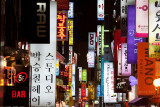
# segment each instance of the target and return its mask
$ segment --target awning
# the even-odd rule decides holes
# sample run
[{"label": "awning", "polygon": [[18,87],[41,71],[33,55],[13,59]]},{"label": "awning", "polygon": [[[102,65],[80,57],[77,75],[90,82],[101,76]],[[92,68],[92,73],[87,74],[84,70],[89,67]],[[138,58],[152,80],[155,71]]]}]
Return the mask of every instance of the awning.
[{"label": "awning", "polygon": [[136,98],[128,103],[130,104],[128,105],[132,105],[141,106],[146,105],[148,101],[148,98],[138,97],[140,98]]}]

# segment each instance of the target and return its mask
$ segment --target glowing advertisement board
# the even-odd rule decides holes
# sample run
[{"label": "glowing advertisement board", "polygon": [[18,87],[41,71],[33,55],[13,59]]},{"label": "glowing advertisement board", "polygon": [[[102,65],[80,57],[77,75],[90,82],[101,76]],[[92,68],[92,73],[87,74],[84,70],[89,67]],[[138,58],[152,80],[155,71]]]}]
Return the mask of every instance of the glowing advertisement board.
[{"label": "glowing advertisement board", "polygon": [[104,25],[102,25],[101,28],[101,55],[104,55]]},{"label": "glowing advertisement board", "polygon": [[138,53],[137,44],[139,42],[143,42],[143,38],[135,38],[135,32],[134,34],[135,30],[135,6],[133,5],[128,5],[128,31],[127,46],[127,51],[128,49],[127,53],[128,57],[127,58],[127,62],[130,64],[137,64],[137,51]]},{"label": "glowing advertisement board", "polygon": [[72,82],[72,64],[69,64],[69,82]]},{"label": "glowing advertisement board", "polygon": [[114,74],[113,63],[111,63],[105,62],[104,65],[104,103],[116,103],[117,101],[117,93],[114,93]]},{"label": "glowing advertisement board", "polygon": [[86,82],[81,82],[81,97],[85,97],[86,95]]},{"label": "glowing advertisement board", "polygon": [[54,16],[57,16],[57,3],[55,2],[50,2],[50,44],[30,44],[30,53],[31,51],[30,62],[32,75],[31,84],[31,106],[37,106],[35,107],[42,106],[50,106],[54,107],[55,105],[55,97],[56,93],[55,89],[56,83],[56,41],[57,35],[56,37],[57,31],[57,17]]},{"label": "glowing advertisement board", "polygon": [[128,10],[128,5],[134,5],[135,4],[135,0],[121,0],[120,4],[121,6],[120,5],[121,12],[120,10],[121,14],[120,12],[121,18],[120,26],[121,28],[121,37],[127,37],[128,32],[127,29],[128,31],[127,27],[127,23],[128,17],[127,18]]},{"label": "glowing advertisement board", "polygon": [[88,90],[89,96],[87,97],[91,100],[94,100],[95,98],[95,93],[94,82],[89,81],[88,86]]},{"label": "glowing advertisement board", "polygon": [[100,85],[97,85],[97,98],[99,98],[100,94]]},{"label": "glowing advertisement board", "polygon": [[150,96],[148,95],[154,95],[156,94],[155,85],[154,87],[153,82],[155,79],[155,58],[149,58],[148,55],[148,42],[141,42],[143,43],[138,43],[138,95],[146,96],[146,95]]},{"label": "glowing advertisement board", "polygon": [[82,72],[82,81],[86,81],[87,83],[87,69],[83,69]]},{"label": "glowing advertisement board", "polygon": [[74,2],[69,2],[69,7],[68,14],[68,18],[74,18]]},{"label": "glowing advertisement board", "polygon": [[148,37],[148,0],[135,0],[135,7],[136,5],[135,12],[135,37]]},{"label": "glowing advertisement board", "polygon": [[97,69],[101,69],[101,25],[97,25]]},{"label": "glowing advertisement board", "polygon": [[86,97],[88,97],[88,88],[86,88]]},{"label": "glowing advertisement board", "polygon": [[56,76],[59,76],[59,59],[56,59]]},{"label": "glowing advertisement board", "polygon": [[101,56],[101,91],[100,92],[101,96],[104,96],[104,56]]},{"label": "glowing advertisement board", "polygon": [[66,11],[58,11],[57,14],[57,41],[68,41],[68,12]]},{"label": "glowing advertisement board", "polygon": [[75,96],[75,75],[72,75],[72,96]]},{"label": "glowing advertisement board", "polygon": [[160,34],[159,36],[160,29],[159,25],[160,19],[159,21],[160,6],[160,2],[156,0],[149,0],[149,58],[160,58]]},{"label": "glowing advertisement board", "polygon": [[60,10],[69,10],[69,0],[56,0],[57,2],[57,9]]},{"label": "glowing advertisement board", "polygon": [[69,46],[69,64],[72,64],[72,60],[73,52],[73,46]]},{"label": "glowing advertisement board", "polygon": [[126,101],[126,93],[117,93],[118,98],[118,102]]},{"label": "glowing advertisement board", "polygon": [[78,67],[79,71],[79,81],[82,81],[82,67]]},{"label": "glowing advertisement board", "polygon": [[88,50],[95,50],[95,43],[96,33],[94,32],[89,32],[88,35]]},{"label": "glowing advertisement board", "polygon": [[127,76],[131,75],[131,64],[128,64],[127,61],[127,43],[123,43],[121,44],[122,50],[121,49],[122,54],[121,52],[122,57],[121,61],[122,59],[121,65],[122,63],[122,74],[123,76]]},{"label": "glowing advertisement board", "polygon": [[104,0],[97,0],[97,16],[98,20],[104,20]]},{"label": "glowing advertisement board", "polygon": [[68,19],[68,27],[69,35],[68,33],[69,39],[69,45],[73,45],[73,19]]},{"label": "glowing advertisement board", "polygon": [[94,68],[95,66],[95,55],[94,50],[88,50],[88,68]]},{"label": "glowing advertisement board", "polygon": [[75,69],[75,64],[72,64],[72,75],[75,75],[75,71],[76,67]]},{"label": "glowing advertisement board", "polygon": [[122,59],[121,54],[121,49],[118,49],[117,51],[118,63],[118,76],[122,76],[122,66],[121,61],[122,63],[121,57]]}]

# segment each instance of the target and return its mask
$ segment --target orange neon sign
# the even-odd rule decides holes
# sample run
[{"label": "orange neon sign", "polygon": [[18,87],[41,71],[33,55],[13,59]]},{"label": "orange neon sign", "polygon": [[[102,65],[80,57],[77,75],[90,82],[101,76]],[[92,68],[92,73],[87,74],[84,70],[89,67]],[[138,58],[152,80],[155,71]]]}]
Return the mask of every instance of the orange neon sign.
[{"label": "orange neon sign", "polygon": [[58,11],[57,16],[57,41],[67,41],[68,39],[68,12],[66,11]]}]

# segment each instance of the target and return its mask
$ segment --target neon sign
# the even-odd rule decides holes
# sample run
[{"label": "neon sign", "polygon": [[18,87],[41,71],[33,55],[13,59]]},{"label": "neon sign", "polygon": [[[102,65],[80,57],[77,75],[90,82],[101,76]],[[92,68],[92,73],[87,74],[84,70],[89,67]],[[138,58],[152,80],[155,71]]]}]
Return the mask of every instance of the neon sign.
[{"label": "neon sign", "polygon": [[19,83],[25,82],[27,78],[27,73],[23,72],[19,73],[16,77],[16,82]]},{"label": "neon sign", "polygon": [[26,91],[12,91],[12,98],[26,98]]},{"label": "neon sign", "polygon": [[57,41],[67,41],[68,39],[68,12],[66,11],[58,11],[57,16]]}]

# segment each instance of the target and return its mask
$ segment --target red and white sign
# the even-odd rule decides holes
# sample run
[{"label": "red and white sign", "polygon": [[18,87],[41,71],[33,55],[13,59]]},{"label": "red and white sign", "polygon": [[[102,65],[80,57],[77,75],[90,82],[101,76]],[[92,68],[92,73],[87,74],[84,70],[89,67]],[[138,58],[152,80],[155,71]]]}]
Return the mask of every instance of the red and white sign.
[{"label": "red and white sign", "polygon": [[95,50],[95,39],[96,33],[94,32],[89,32],[88,35],[88,50]]},{"label": "red and white sign", "polygon": [[81,82],[81,97],[85,97],[86,95],[86,82]]},{"label": "red and white sign", "polygon": [[104,0],[97,0],[97,16],[98,20],[104,20]]}]

